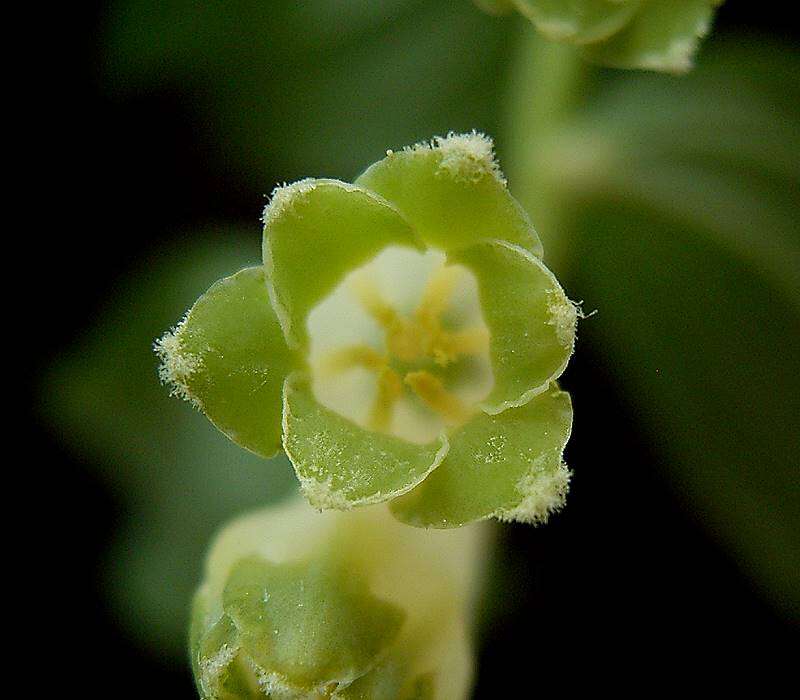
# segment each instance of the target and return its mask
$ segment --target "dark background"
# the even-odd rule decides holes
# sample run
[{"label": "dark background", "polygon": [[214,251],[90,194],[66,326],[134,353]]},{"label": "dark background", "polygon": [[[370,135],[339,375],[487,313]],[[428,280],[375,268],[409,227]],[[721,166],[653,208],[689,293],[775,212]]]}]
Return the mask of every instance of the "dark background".
[{"label": "dark background", "polygon": [[[718,548],[703,521],[668,480],[640,427],[636,410],[620,394],[603,359],[588,343],[581,342],[562,383],[575,396],[575,435],[566,455],[576,474],[567,508],[544,528],[504,527],[505,546],[498,550],[481,638],[476,697],[499,697],[498,688],[513,687],[506,695],[525,697],[584,684],[609,690],[626,689],[647,694],[668,685],[692,693],[700,685],[715,693],[748,680],[759,682],[762,698],[783,679],[795,686],[798,629],[756,591],[735,560]],[[37,324],[35,342],[41,352],[32,363],[35,377],[73,342],[124,273],[154,246],[209,221],[239,221],[255,227],[253,214],[263,207],[262,191],[253,191],[235,164],[223,173],[210,152],[215,133],[203,127],[180,86],[132,97],[109,96],[101,74],[104,3],[85,3],[51,14],[44,38],[52,57],[39,73],[41,88],[36,90],[38,144],[45,145],[31,175],[41,189],[41,213],[32,211],[36,229],[48,231],[35,258],[38,278],[51,290],[46,323]],[[31,420],[32,463],[47,466],[40,487],[49,516],[45,588],[58,590],[57,625],[48,627],[47,642],[59,650],[48,654],[48,676],[71,677],[84,697],[195,697],[188,666],[165,662],[156,649],[144,650],[121,628],[104,597],[98,575],[102,555],[121,520],[122,506],[88,467],[35,415]],[[796,41],[787,11],[754,3],[730,1],[718,12],[717,29],[753,29]],[[266,174],[264,189],[291,177],[277,171]]]}]

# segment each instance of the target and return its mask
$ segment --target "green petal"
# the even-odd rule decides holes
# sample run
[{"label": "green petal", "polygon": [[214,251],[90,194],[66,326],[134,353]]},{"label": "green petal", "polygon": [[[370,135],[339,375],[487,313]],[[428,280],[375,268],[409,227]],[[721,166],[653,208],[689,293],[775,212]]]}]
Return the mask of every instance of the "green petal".
[{"label": "green petal", "polygon": [[586,48],[585,54],[590,60],[620,68],[642,68],[677,73],[687,72],[692,66],[692,59],[701,38],[707,34],[717,1],[713,0],[651,0],[646,3],[627,27],[607,42]]},{"label": "green petal", "polygon": [[519,10],[533,22],[542,35],[551,40],[582,44],[602,41],[609,38],[627,24],[637,11],[641,3],[637,0],[628,1],[612,0],[515,0]]},{"label": "green petal", "polygon": [[332,552],[330,556],[296,563],[275,564],[254,556],[239,561],[232,569],[223,593],[223,609],[239,631],[243,653],[260,668],[268,669],[276,689],[308,690],[350,683],[367,672],[375,665],[378,656],[398,634],[405,614],[396,606],[376,598],[371,594],[365,577],[354,571]]},{"label": "green petal", "polygon": [[478,281],[480,298],[485,320],[491,334],[490,355],[495,386],[481,407],[489,413],[497,413],[509,407],[521,405],[546,389],[564,370],[573,350],[577,309],[569,300],[553,275],[540,260],[521,248],[498,241],[479,244],[449,256],[450,261],[467,266],[475,275]]},{"label": "green petal", "polygon": [[305,344],[306,338],[306,318],[311,309],[329,293],[347,273],[370,260],[388,244],[418,246],[413,230],[391,205],[362,188],[334,180],[314,180],[308,179],[277,189],[264,213],[263,255],[271,298],[287,340],[292,346]]},{"label": "green petal", "polygon": [[235,560],[226,567],[226,578],[220,582],[207,581],[195,597],[190,634],[191,663],[201,698],[238,698],[263,697],[272,691],[294,697],[304,697],[339,683],[347,684],[371,671],[398,634],[405,615],[398,606],[377,598],[370,592],[365,571],[353,567],[350,559],[336,556],[336,551],[318,551],[292,562],[272,563],[254,553]]},{"label": "green petal", "polygon": [[355,182],[390,200],[413,226],[427,245],[447,251],[466,247],[485,239],[505,240],[523,247],[540,256],[542,252],[540,241],[526,213],[508,191],[505,180],[494,158],[492,140],[482,134],[472,133],[436,138],[432,144],[424,143],[396,152],[389,152],[386,158],[369,167]]},{"label": "green petal", "polygon": [[283,447],[293,464],[305,496],[312,505],[321,509],[332,508],[342,510],[355,506],[385,501],[408,491],[424,479],[436,468],[447,453],[448,445],[445,437],[429,445],[418,445],[381,433],[369,431],[325,408],[316,401],[307,377],[298,373],[287,378],[284,390]]},{"label": "green petal", "polygon": [[351,685],[343,689],[334,696],[338,700],[363,700],[367,698],[371,700],[436,700],[436,673],[426,673],[414,678],[408,678],[408,669],[397,663],[391,658],[357,680]]},{"label": "green petal", "polygon": [[507,410],[497,415],[479,415],[450,436],[451,448],[443,463],[420,486],[390,503],[390,510],[403,522],[420,527],[454,528],[475,520],[491,517],[507,520],[536,523],[545,521],[550,514],[562,506],[567,491],[570,474],[562,460],[563,450],[571,432],[572,412],[569,394],[560,391],[554,383],[548,391],[521,407]]},{"label": "green petal", "polygon": [[263,268],[259,266],[245,269],[214,284],[195,304],[181,323],[155,344],[162,363],[159,372],[163,381],[172,385],[172,393],[189,401],[205,413],[216,426],[236,443],[262,456],[273,456],[280,448],[281,422],[281,392],[284,378],[293,366],[294,356],[285,343],[276,317],[269,302]]}]

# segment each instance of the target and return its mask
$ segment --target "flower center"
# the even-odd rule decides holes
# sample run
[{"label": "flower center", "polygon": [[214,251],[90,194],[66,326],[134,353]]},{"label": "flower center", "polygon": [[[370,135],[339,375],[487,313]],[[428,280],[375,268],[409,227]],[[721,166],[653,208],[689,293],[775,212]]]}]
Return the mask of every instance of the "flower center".
[{"label": "flower center", "polygon": [[317,400],[330,409],[368,429],[420,443],[431,442],[444,429],[460,426],[476,411],[476,404],[490,393],[493,383],[489,352],[489,332],[482,316],[476,279],[462,266],[445,264],[445,255],[436,251],[419,252],[401,247],[389,247],[367,264],[349,274],[332,293],[312,310],[308,320],[313,387]]}]

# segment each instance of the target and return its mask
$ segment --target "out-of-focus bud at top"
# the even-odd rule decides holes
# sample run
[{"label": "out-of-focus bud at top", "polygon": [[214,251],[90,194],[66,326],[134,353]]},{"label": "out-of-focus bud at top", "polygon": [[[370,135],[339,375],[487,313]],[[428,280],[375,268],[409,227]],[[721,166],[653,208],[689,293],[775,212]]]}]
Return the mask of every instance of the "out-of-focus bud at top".
[{"label": "out-of-focus bud at top", "polygon": [[236,520],[220,533],[208,556],[205,579],[195,597],[190,643],[193,672],[202,699],[287,698],[454,699],[466,697],[472,682],[473,658],[469,635],[471,609],[486,548],[486,525],[474,525],[455,530],[425,530],[404,526],[391,516],[384,504],[345,514],[329,511],[321,514],[299,499],[277,507],[267,508]]},{"label": "out-of-focus bud at top", "polygon": [[700,40],[708,33],[715,9],[723,0],[569,0],[475,0],[477,5],[491,14],[499,14],[513,7],[530,20],[544,37],[550,40],[577,45],[588,60],[613,67],[645,69],[675,73],[682,73],[689,70]]}]

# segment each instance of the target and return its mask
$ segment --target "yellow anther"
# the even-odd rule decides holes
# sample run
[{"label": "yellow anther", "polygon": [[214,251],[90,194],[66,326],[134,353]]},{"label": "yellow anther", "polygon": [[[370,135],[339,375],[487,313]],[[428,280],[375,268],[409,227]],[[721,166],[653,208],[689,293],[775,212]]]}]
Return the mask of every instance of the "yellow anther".
[{"label": "yellow anther", "polygon": [[369,423],[370,428],[377,431],[385,432],[389,429],[395,403],[402,396],[403,388],[399,375],[393,370],[387,367],[382,370],[378,378],[377,393],[376,399],[370,414]]},{"label": "yellow anther", "polygon": [[404,379],[405,382],[429,408],[440,414],[447,425],[459,425],[465,422],[471,415],[470,410],[455,396],[445,389],[440,379],[429,372],[423,370],[407,373]]},{"label": "yellow anther", "polygon": [[322,374],[328,376],[355,368],[360,367],[375,371],[382,371],[387,365],[387,357],[368,345],[354,345],[334,351],[323,360],[320,367]]},{"label": "yellow anther", "polygon": [[412,362],[426,356],[429,343],[428,336],[415,322],[398,317],[392,325],[387,329],[386,342],[390,353],[404,362]]}]

